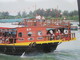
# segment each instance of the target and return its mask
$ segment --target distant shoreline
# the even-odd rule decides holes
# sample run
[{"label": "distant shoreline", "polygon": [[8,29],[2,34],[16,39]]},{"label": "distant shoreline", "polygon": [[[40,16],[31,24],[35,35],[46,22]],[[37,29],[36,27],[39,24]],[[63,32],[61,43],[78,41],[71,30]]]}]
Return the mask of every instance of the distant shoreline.
[{"label": "distant shoreline", "polygon": [[[13,22],[19,22],[20,20],[23,20],[23,18],[21,18],[19,20],[18,19],[0,19],[0,23],[7,23],[6,20],[8,21],[12,21],[11,23],[13,23]],[[79,22],[78,20],[63,20],[68,22]],[[14,20],[16,20],[16,21],[14,21]],[[12,20],[13,20],[13,21]],[[2,22],[1,22],[2,21]]]},{"label": "distant shoreline", "polygon": [[68,20],[66,21],[75,22],[80,22],[77,20]]},{"label": "distant shoreline", "polygon": [[[11,19],[0,19],[0,20],[11,20]],[[23,18],[19,18],[19,19],[23,19]],[[16,18],[15,18],[16,19]],[[13,19],[12,19],[13,20]]]}]

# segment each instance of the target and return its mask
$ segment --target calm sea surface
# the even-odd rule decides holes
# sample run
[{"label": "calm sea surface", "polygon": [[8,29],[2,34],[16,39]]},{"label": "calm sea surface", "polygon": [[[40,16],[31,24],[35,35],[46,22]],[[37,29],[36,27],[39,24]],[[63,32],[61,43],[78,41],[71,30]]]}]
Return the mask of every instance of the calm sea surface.
[{"label": "calm sea surface", "polygon": [[[80,60],[80,30],[76,31],[72,31],[76,33],[77,40],[68,42],[61,43],[57,48],[56,51],[49,53],[32,53],[31,55],[25,54],[27,55],[18,56],[14,56],[2,54],[0,54],[0,60]],[[75,22],[74,24],[76,24]]]}]

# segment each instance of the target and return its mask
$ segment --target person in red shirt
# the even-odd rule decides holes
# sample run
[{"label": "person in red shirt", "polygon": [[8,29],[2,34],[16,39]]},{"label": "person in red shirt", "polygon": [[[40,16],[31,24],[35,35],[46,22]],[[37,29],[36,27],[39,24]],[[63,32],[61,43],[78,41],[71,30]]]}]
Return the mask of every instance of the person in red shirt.
[{"label": "person in red shirt", "polygon": [[60,30],[57,30],[55,34],[56,35],[56,39],[60,39]]}]

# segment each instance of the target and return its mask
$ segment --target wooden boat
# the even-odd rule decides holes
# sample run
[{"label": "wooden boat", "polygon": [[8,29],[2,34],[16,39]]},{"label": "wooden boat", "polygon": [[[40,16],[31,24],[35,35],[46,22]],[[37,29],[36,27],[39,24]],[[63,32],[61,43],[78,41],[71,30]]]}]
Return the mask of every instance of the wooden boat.
[{"label": "wooden boat", "polygon": [[[37,51],[38,52],[47,52],[45,53],[50,52],[56,50],[57,46],[61,43],[64,42],[73,41],[71,40],[76,40],[75,33],[71,33],[70,27],[71,29],[70,22],[65,22],[62,20],[56,20],[40,19],[24,19],[23,21],[18,24],[19,25],[22,27],[8,28],[10,27],[0,27],[0,53],[9,54],[13,55],[22,54],[24,52],[28,53]],[[67,30],[65,29],[66,27],[67,29]]]}]

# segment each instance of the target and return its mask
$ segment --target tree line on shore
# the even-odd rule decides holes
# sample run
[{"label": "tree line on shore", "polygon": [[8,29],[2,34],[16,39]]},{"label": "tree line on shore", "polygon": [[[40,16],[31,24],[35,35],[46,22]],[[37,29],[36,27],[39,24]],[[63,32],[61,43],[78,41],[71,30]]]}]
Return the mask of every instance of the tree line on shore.
[{"label": "tree line on shore", "polygon": [[42,9],[38,9],[32,12],[31,10],[28,14],[26,11],[16,13],[18,14],[14,16],[12,14],[11,16],[9,12],[0,12],[0,19],[12,19],[25,18],[29,17],[33,18],[37,15],[39,15],[43,16],[48,19],[57,19],[55,18],[64,19],[65,18],[71,20],[78,20],[78,11],[77,10],[71,11],[66,11],[68,10],[63,11],[56,9],[45,9],[47,10]]}]

